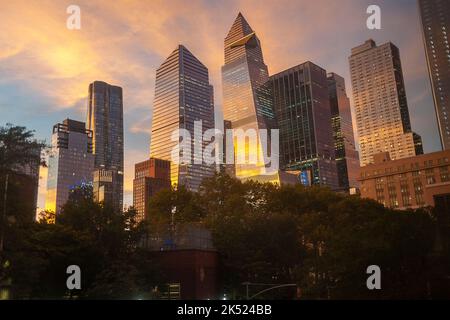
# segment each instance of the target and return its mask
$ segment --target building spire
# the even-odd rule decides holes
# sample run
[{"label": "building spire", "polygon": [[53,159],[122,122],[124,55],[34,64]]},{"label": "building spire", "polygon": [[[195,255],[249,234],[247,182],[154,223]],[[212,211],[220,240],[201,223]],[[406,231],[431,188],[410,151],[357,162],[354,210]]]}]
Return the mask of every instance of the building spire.
[{"label": "building spire", "polygon": [[239,39],[253,33],[251,26],[250,26],[241,12],[239,12],[226,38],[226,40],[234,39],[235,40]]}]

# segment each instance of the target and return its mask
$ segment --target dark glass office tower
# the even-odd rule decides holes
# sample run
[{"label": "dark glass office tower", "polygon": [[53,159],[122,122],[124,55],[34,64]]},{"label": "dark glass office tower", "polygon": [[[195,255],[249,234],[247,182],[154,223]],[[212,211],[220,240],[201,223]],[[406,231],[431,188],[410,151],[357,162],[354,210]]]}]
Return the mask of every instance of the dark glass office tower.
[{"label": "dark glass office tower", "polygon": [[[195,142],[194,121],[202,121],[202,135],[206,130],[214,128],[214,115],[213,88],[209,83],[208,69],[183,45],[179,45],[156,71],[155,98],[153,108],[153,113],[150,155],[154,158],[171,161],[171,180],[173,185],[183,185],[190,190],[197,191],[203,179],[212,176],[215,170],[212,165],[195,163]],[[184,164],[176,164],[172,157],[172,153],[179,141],[172,141],[172,135],[179,129],[187,129],[191,136],[191,162]],[[205,141],[197,141],[203,150],[211,142]]]},{"label": "dark glass office tower", "polygon": [[89,94],[87,120],[87,129],[93,131],[93,152],[95,156],[94,181],[94,195],[98,201],[103,201],[117,211],[122,211],[123,207],[123,182],[124,160],[123,119],[123,101],[122,88],[99,81],[96,81],[89,86]]},{"label": "dark glass office tower", "polygon": [[274,109],[280,132],[280,164],[282,169],[290,171],[300,171],[301,182],[306,185],[326,185],[333,189],[338,189],[338,183],[331,123],[331,114],[326,71],[320,67],[310,62],[306,62],[274,75],[270,77],[270,84],[273,95]]},{"label": "dark glass office tower", "polygon": [[268,174],[262,156],[263,148],[267,148],[260,143],[259,129],[271,129],[274,125],[274,116],[271,103],[271,98],[266,86],[264,86],[268,79],[268,69],[264,61],[260,41],[241,13],[239,13],[224,41],[225,64],[222,68],[223,98],[223,105],[224,119],[231,121],[231,126],[234,130],[241,129],[245,131],[252,129],[257,132],[257,146],[253,147],[250,145],[234,146],[236,158],[242,153],[248,158],[250,154],[256,154],[259,161],[255,164],[236,164],[235,169],[236,177],[243,179]]},{"label": "dark glass office tower", "polygon": [[338,178],[339,189],[344,191],[354,187],[358,187],[359,161],[358,153],[356,149],[352,121],[350,102],[346,92],[345,82],[344,78],[334,73],[329,73],[327,77],[331,112],[331,120],[333,136]]},{"label": "dark glass office tower", "polygon": [[450,46],[449,42],[450,34],[450,1],[446,0],[419,0],[424,42],[428,67],[436,113],[441,142],[443,149],[450,149]]}]

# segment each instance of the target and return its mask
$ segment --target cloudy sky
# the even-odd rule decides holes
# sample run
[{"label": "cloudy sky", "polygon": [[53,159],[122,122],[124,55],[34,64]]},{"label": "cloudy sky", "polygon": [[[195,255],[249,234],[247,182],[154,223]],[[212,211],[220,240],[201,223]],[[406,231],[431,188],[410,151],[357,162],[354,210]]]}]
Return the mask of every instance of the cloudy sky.
[{"label": "cloudy sky", "polygon": [[[148,158],[155,73],[156,69],[178,44],[183,44],[209,68],[211,81],[215,88],[216,115],[221,115],[221,95],[220,67],[223,63],[223,40],[237,13],[241,11],[261,40],[266,64],[272,74],[308,60],[346,77],[348,93],[351,97],[348,61],[350,49],[371,37],[380,44],[390,40],[400,48],[413,130],[422,135],[426,153],[440,149],[430,87],[427,75],[416,1],[410,0],[206,0],[177,1],[173,0],[21,0],[5,1],[0,6],[0,125],[12,123],[36,130],[37,137],[50,141],[52,126],[68,117],[84,121],[86,114],[86,100],[89,82],[100,80],[124,87],[125,155],[125,204],[131,204],[133,164]],[[366,28],[366,9],[371,4],[380,5],[382,12],[382,30],[371,31]],[[66,29],[67,8],[71,3],[81,7],[81,30]],[[44,205],[46,171],[41,169],[40,208]]]}]

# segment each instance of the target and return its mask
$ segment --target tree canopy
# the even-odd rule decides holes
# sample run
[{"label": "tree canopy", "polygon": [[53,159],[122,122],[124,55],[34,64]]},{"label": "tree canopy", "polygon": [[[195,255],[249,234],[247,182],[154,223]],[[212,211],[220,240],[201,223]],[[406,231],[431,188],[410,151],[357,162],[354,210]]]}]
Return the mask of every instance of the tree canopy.
[{"label": "tree canopy", "polygon": [[21,167],[28,165],[28,164],[37,162],[42,164],[46,164],[41,157],[41,152],[47,147],[45,143],[34,138],[34,131],[28,130],[22,126],[15,126],[11,124],[8,124],[4,127],[0,127],[0,174],[3,175],[6,173],[16,170]]},{"label": "tree canopy", "polygon": [[[166,223],[175,205],[175,223],[181,224],[191,221],[200,223],[212,231],[214,244],[221,257],[222,265],[222,283],[229,296],[242,299],[245,295],[243,282],[275,284],[297,283],[301,298],[320,299],[353,299],[422,298],[426,296],[427,282],[431,276],[427,262],[435,241],[435,222],[429,209],[402,211],[390,210],[374,201],[337,193],[323,187],[279,186],[254,182],[241,182],[220,172],[212,178],[205,180],[199,193],[193,194],[182,188],[163,192],[153,198],[150,205],[154,228],[162,221]],[[378,265],[383,273],[383,291],[369,291],[366,286],[367,275],[366,270],[369,265]],[[266,293],[265,298],[285,298],[296,293],[281,291]]]},{"label": "tree canopy", "polygon": [[[160,191],[150,200],[148,221],[138,222],[136,212],[132,207],[121,214],[94,200],[92,186],[84,184],[73,190],[55,222],[51,212],[44,213],[41,220],[35,223],[11,223],[6,230],[4,221],[1,231],[5,231],[5,243],[0,262],[0,284],[10,280],[13,297],[17,299],[53,298],[112,299],[152,298],[156,296],[155,286],[164,283],[164,270],[159,269],[151,254],[142,244],[145,238],[158,236],[194,224],[210,230],[221,261],[221,289],[227,296],[238,299],[247,297],[244,283],[283,284],[296,284],[297,290],[291,288],[271,291],[259,296],[263,298],[344,299],[413,299],[433,297],[431,281],[440,281],[448,276],[449,246],[439,246],[439,225],[436,213],[431,208],[403,211],[387,209],[375,201],[333,192],[327,188],[264,184],[252,181],[242,182],[222,172],[204,180],[199,192],[195,193],[181,187]],[[9,125],[0,129],[0,178],[31,160],[41,161],[34,149],[44,145],[33,138],[33,133],[24,128]],[[69,292],[66,287],[66,268],[70,265],[82,266],[82,290]],[[370,264],[379,266],[382,273],[382,290],[367,290],[367,268]],[[24,208],[12,204],[7,208],[15,217],[20,217]]]}]

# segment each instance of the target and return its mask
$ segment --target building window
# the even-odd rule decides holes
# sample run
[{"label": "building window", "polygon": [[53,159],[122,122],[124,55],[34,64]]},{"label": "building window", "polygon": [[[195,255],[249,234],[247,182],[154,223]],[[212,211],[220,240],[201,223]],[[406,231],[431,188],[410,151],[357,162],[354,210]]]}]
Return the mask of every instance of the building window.
[{"label": "building window", "polygon": [[409,188],[407,181],[402,181],[400,186],[402,201],[404,207],[408,207],[411,206],[411,199],[410,195]]},{"label": "building window", "polygon": [[420,176],[421,172],[419,171],[413,171],[412,174],[413,177],[416,177]]},{"label": "building window", "polygon": [[441,182],[446,182],[450,181],[450,176],[448,166],[444,166],[446,167],[439,167],[440,175]]},{"label": "building window", "polygon": [[387,176],[387,184],[389,199],[389,203],[391,208],[398,208],[399,206],[397,198],[397,194],[396,190],[395,181],[393,176],[389,176],[388,178]]},{"label": "building window", "polygon": [[384,182],[383,178],[376,178],[375,181],[376,197],[378,202],[383,204],[385,203],[384,194],[384,186],[383,182]]},{"label": "building window", "polygon": [[436,183],[436,179],[434,174],[434,170],[432,169],[426,169],[425,171],[427,183],[429,185],[435,184]]},{"label": "building window", "polygon": [[415,196],[417,205],[420,206],[424,205],[423,194],[424,193],[423,188],[422,181],[418,178],[414,178],[413,181]]}]

